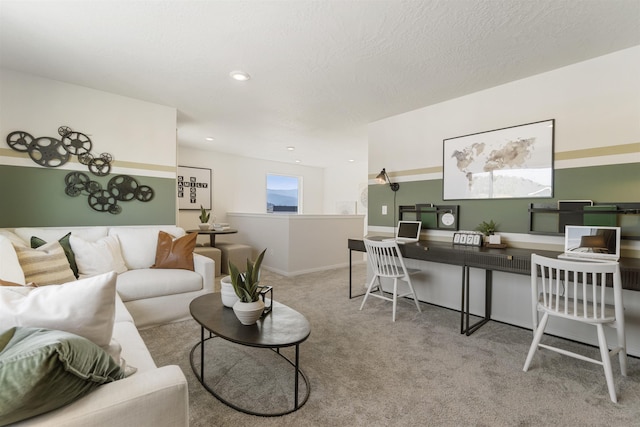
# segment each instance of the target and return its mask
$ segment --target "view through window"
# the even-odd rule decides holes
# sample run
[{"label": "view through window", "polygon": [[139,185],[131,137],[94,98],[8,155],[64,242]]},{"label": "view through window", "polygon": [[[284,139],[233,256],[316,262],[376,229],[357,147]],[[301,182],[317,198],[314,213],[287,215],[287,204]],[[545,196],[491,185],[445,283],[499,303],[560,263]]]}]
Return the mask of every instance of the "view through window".
[{"label": "view through window", "polygon": [[299,201],[299,197],[301,186],[301,177],[279,175],[271,174],[267,174],[267,213],[297,213],[301,212],[301,207]]}]

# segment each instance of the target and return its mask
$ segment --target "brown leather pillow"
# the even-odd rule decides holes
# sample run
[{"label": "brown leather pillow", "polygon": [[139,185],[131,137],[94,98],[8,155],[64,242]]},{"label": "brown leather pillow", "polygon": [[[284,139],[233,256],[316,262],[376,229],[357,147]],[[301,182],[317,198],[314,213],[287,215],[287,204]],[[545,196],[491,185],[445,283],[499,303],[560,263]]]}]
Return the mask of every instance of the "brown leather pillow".
[{"label": "brown leather pillow", "polygon": [[193,253],[196,243],[197,233],[190,233],[175,240],[172,235],[159,230],[155,263],[151,268],[164,269],[179,269],[194,270],[193,259]]}]

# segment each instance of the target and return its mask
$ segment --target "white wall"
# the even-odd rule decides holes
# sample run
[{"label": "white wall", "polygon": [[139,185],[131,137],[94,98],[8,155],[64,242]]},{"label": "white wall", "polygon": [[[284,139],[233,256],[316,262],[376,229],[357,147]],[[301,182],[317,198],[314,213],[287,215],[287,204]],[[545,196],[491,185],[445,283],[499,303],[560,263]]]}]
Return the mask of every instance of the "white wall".
[{"label": "white wall", "polygon": [[[549,119],[555,119],[555,153],[640,142],[640,46],[632,48],[507,84],[375,122],[369,125],[369,175],[377,174],[382,166],[393,172],[433,167],[441,168],[443,139]],[[556,162],[556,168],[608,164],[640,162],[640,151],[634,155],[609,156]],[[398,177],[397,181],[442,178],[441,171],[434,176],[412,176]]]},{"label": "white wall", "polygon": [[[367,167],[366,150],[354,162],[322,168],[263,160],[182,146],[178,146],[178,165],[208,168],[212,169],[212,179],[213,209],[218,221],[226,221],[226,212],[264,213],[266,209],[266,174],[271,173],[286,175],[301,176],[303,180],[303,214],[341,214],[336,208],[344,202],[357,203],[357,214],[366,214]],[[197,213],[189,211],[180,211],[179,222],[192,229],[197,223]]]},{"label": "white wall", "polygon": [[[4,138],[11,132],[19,130],[27,132],[35,138],[44,136],[57,137],[59,126],[68,126],[74,131],[86,134],[92,141],[92,154],[110,153],[114,160],[112,173],[121,172],[117,167],[129,167],[126,173],[151,176],[175,177],[176,153],[176,109],[88,88],[16,72],[0,68],[0,133]],[[3,142],[0,152],[2,164],[35,167],[28,155],[18,155]],[[77,169],[86,171],[86,167],[70,160],[62,169]]]}]

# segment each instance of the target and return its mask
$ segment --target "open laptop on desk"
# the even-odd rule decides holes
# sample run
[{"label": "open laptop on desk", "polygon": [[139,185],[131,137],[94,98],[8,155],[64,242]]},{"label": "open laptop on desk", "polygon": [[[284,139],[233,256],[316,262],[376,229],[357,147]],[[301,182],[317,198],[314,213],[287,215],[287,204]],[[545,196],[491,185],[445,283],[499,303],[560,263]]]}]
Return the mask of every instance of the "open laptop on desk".
[{"label": "open laptop on desk", "polygon": [[565,227],[565,238],[564,253],[558,256],[558,258],[571,260],[594,261],[618,261],[620,257],[620,237],[621,231],[620,227],[594,226],[572,226],[570,225]]},{"label": "open laptop on desk", "polygon": [[395,238],[383,239],[385,241],[391,241],[395,240],[398,244],[417,242],[419,241],[420,234],[422,223],[421,221],[400,221],[399,220]]}]

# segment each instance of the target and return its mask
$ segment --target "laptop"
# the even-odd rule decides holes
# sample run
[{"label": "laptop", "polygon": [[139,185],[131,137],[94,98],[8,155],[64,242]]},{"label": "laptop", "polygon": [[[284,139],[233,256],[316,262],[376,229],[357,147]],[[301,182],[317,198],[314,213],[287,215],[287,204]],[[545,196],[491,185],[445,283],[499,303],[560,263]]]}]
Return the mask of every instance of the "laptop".
[{"label": "laptop", "polygon": [[565,236],[564,253],[558,256],[558,258],[574,260],[603,261],[618,261],[620,257],[620,243],[621,231],[620,227],[600,226],[575,226],[569,225],[565,227]]},{"label": "laptop", "polygon": [[384,239],[384,241],[391,241],[395,240],[396,242],[401,244],[406,243],[418,242],[419,240],[422,223],[421,221],[399,221],[396,233],[396,238]]}]

